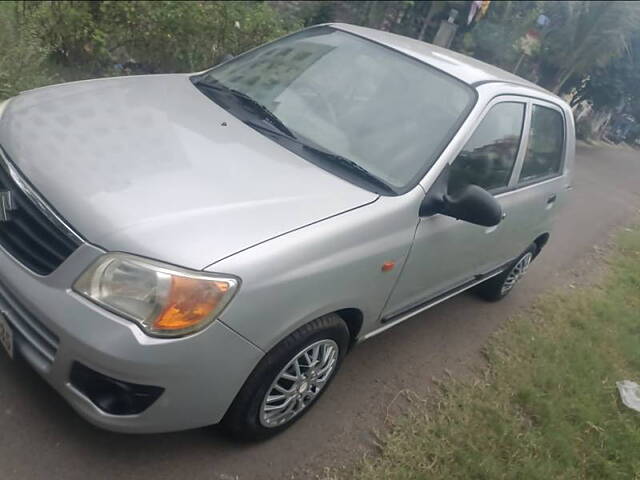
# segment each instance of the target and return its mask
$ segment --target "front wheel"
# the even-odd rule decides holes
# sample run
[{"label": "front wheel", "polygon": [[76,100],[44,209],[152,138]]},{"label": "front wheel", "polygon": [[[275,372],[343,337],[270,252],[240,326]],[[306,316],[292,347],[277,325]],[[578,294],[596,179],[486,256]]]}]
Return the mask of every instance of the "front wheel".
[{"label": "front wheel", "polygon": [[477,293],[484,299],[490,301],[497,301],[507,296],[526,273],[531,262],[534,259],[537,252],[537,248],[535,244],[531,244],[504,272],[488,280],[477,287]]},{"label": "front wheel", "polygon": [[244,440],[261,440],[274,435],[287,428],[305,414],[324,392],[336,373],[348,348],[349,342],[349,331],[344,321],[337,314],[329,314],[315,320],[295,331],[273,348],[259,363],[243,386],[223,420],[223,424],[233,437]]}]

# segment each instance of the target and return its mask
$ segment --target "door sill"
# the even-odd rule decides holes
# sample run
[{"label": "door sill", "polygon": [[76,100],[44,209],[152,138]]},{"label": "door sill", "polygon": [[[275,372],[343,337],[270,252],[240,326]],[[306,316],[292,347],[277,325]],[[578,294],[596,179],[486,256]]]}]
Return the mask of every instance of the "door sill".
[{"label": "door sill", "polygon": [[424,302],[388,317],[383,317],[380,322],[383,326],[363,336],[360,341],[364,341],[389,329],[394,326],[419,314],[483,282],[503,272],[511,262],[487,273],[475,276],[474,278],[454,288],[437,295]]}]

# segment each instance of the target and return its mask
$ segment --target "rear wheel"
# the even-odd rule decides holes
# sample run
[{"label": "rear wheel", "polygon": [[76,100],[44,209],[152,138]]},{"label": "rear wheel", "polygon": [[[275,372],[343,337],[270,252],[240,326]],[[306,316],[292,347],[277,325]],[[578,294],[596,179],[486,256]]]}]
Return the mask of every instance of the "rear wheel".
[{"label": "rear wheel", "polygon": [[269,352],[264,357],[246,381],[223,420],[223,424],[233,437],[245,440],[258,440],[270,437],[286,429],[305,414],[324,392],[336,373],[348,348],[349,342],[349,331],[344,321],[337,314],[329,314],[313,321],[292,333]]},{"label": "rear wheel", "polygon": [[497,301],[507,296],[526,273],[531,262],[535,257],[537,250],[536,244],[531,244],[504,272],[488,280],[480,285],[477,289],[477,293],[486,300],[491,301]]}]

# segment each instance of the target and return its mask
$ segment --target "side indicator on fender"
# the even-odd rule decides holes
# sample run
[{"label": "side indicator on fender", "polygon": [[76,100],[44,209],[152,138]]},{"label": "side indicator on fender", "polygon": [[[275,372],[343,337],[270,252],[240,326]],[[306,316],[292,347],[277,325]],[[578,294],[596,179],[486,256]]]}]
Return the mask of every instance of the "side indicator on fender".
[{"label": "side indicator on fender", "polygon": [[395,262],[393,261],[388,261],[384,263],[383,262],[381,269],[384,272],[392,270],[395,266]]}]

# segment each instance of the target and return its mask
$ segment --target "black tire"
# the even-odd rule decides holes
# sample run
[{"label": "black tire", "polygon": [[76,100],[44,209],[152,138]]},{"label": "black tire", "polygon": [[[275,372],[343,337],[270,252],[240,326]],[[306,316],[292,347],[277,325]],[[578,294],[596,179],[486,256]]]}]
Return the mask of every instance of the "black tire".
[{"label": "black tire", "polygon": [[[288,428],[310,410],[315,402],[322,396],[335,376],[349,347],[350,336],[349,331],[344,321],[337,314],[327,314],[303,326],[289,335],[263,357],[246,381],[220,424],[235,439],[246,441],[256,441],[265,439],[275,435]],[[268,390],[282,370],[300,351],[316,342],[331,339],[338,345],[338,359],[330,377],[317,394],[304,410],[288,421],[275,427],[264,427],[259,419],[263,402]]]},{"label": "black tire", "polygon": [[512,287],[506,291],[504,289],[505,283],[514,269],[526,255],[531,255],[531,261],[536,257],[537,251],[537,247],[535,243],[532,243],[517,259],[512,262],[504,272],[494,277],[479,285],[476,289],[476,293],[484,300],[493,302],[498,301],[504,298],[512,291]]}]

